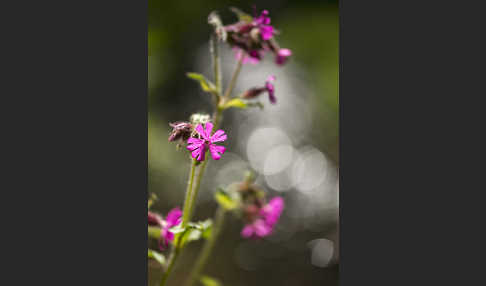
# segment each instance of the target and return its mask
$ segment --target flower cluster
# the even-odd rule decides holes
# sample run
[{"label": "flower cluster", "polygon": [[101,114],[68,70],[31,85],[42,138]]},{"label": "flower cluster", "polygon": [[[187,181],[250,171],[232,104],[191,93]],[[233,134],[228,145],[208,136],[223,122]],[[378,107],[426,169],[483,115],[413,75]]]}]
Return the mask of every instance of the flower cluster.
[{"label": "flower cluster", "polygon": [[233,48],[235,52],[235,56],[238,60],[242,59],[243,63],[258,63],[263,57],[266,52],[273,52],[275,56],[275,63],[282,66],[292,54],[291,50],[283,48],[280,48],[274,37],[277,32],[275,28],[271,24],[270,26],[271,21],[268,10],[263,10],[259,16],[255,15],[249,19],[240,17],[240,20],[236,23],[224,26],[225,31],[227,34],[227,41]]},{"label": "flower cluster", "polygon": [[173,208],[167,215],[165,220],[159,215],[148,210],[148,226],[155,226],[160,227],[161,231],[160,233],[159,246],[160,250],[165,250],[168,246],[168,244],[174,240],[174,233],[170,231],[170,227],[171,228],[180,224],[181,222],[182,211],[178,208]]}]

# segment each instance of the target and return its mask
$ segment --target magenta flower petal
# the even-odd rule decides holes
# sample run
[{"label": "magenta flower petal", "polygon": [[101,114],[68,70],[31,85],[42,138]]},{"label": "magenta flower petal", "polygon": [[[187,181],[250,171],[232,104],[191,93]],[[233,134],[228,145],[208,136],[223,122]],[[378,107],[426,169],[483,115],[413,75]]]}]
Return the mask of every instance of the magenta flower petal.
[{"label": "magenta flower petal", "polygon": [[279,197],[275,197],[262,209],[262,213],[261,213],[264,218],[266,223],[271,226],[275,225],[278,221],[283,210],[284,206],[284,202],[283,198]]},{"label": "magenta flower petal", "polygon": [[272,38],[273,36],[274,28],[272,26],[268,25],[265,25],[260,27],[260,32],[263,40],[266,41]]},{"label": "magenta flower petal", "polygon": [[258,17],[257,18],[255,22],[260,25],[269,25],[271,20],[269,16],[268,18],[269,13],[268,10],[263,10],[260,16]]},{"label": "magenta flower petal", "polygon": [[221,130],[217,130],[213,135],[210,140],[211,143],[220,142],[225,141],[227,138],[227,136],[224,131],[220,129]]},{"label": "magenta flower petal", "polygon": [[205,140],[209,140],[209,138],[206,134],[206,131],[204,130],[202,125],[200,124],[198,124],[196,128],[197,133],[199,133]]},{"label": "magenta flower petal", "polygon": [[193,158],[198,160],[199,161],[203,161],[205,158],[205,153],[206,151],[205,146],[204,144],[200,144],[195,150],[191,152],[191,154]]},{"label": "magenta flower petal", "polygon": [[189,145],[186,147],[189,151],[193,151],[198,148],[202,145],[203,145],[205,141],[203,139],[193,138],[189,138],[188,141]]},{"label": "magenta flower petal", "polygon": [[223,154],[225,152],[226,148],[224,146],[220,146],[212,144],[209,147],[210,152],[213,159],[215,160],[219,160],[221,157],[221,155],[219,153]]},{"label": "magenta flower petal", "polygon": [[204,138],[209,141],[210,140],[213,127],[213,124],[211,122],[207,122],[205,125],[206,129],[206,136],[208,138]]},{"label": "magenta flower petal", "polygon": [[250,238],[253,234],[254,233],[253,226],[250,224],[246,225],[245,226],[241,232],[242,237],[246,238]]},{"label": "magenta flower petal", "polygon": [[168,214],[166,220],[168,229],[169,228],[170,228],[177,225],[182,222],[181,221],[182,211],[178,208],[173,208]]},{"label": "magenta flower petal", "polygon": [[256,236],[261,238],[266,236],[270,235],[272,231],[272,227],[264,222],[262,219],[257,219],[253,224],[254,229],[255,233]]}]

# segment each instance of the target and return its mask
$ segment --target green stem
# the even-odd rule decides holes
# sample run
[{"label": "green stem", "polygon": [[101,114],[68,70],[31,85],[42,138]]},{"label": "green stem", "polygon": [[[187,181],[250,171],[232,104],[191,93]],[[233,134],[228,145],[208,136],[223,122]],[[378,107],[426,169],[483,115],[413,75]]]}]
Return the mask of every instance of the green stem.
[{"label": "green stem", "polygon": [[245,55],[242,55],[238,61],[237,64],[236,68],[233,74],[227,89],[224,95],[224,101],[227,101],[229,98],[232,91],[234,87],[238,76],[241,70],[243,63],[243,59]]},{"label": "green stem", "polygon": [[197,161],[195,160],[197,159],[192,159],[191,169],[190,172],[189,181],[187,186],[185,200],[183,208],[182,227],[185,227],[186,225],[190,220],[191,210],[193,202],[195,198],[192,191],[193,185],[196,166]]},{"label": "green stem", "polygon": [[191,272],[184,286],[192,286],[199,277],[204,268],[213,249],[214,249],[215,243],[223,228],[224,223],[225,211],[224,207],[219,207],[216,213],[211,235],[206,241],[200,254],[197,259],[196,263]]}]

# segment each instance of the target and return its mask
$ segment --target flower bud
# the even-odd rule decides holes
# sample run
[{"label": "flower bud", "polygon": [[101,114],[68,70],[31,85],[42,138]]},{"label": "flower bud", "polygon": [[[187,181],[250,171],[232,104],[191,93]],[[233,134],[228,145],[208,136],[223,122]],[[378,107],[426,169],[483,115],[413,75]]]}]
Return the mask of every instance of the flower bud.
[{"label": "flower bud", "polygon": [[263,92],[267,90],[264,88],[256,88],[254,87],[244,92],[241,96],[241,98],[248,99],[252,99],[257,97],[263,93]]},{"label": "flower bud", "polygon": [[192,124],[191,124],[187,122],[177,122],[173,123],[169,123],[169,124],[173,129],[168,139],[170,142],[178,140],[185,141],[187,141],[190,136],[192,132]]},{"label": "flower bud", "polygon": [[275,60],[278,65],[281,65],[285,64],[285,63],[292,54],[291,50],[287,49],[279,49]]}]

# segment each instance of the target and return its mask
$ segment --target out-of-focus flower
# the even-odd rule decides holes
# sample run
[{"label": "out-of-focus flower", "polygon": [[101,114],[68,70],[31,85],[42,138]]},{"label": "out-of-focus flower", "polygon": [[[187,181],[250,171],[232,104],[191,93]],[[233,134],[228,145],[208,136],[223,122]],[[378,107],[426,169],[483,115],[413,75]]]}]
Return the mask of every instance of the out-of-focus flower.
[{"label": "out-of-focus flower", "polygon": [[237,22],[223,27],[225,32],[227,35],[227,42],[234,48],[236,60],[242,60],[242,63],[250,63],[255,64],[260,62],[267,51],[273,52],[276,57],[276,63],[279,65],[283,65],[291,55],[291,51],[288,49],[281,49],[276,41],[274,35],[278,32],[270,23],[271,21],[268,10],[263,10],[259,16],[257,16],[255,11],[254,17],[249,16],[242,18]]},{"label": "out-of-focus flower", "polygon": [[268,77],[265,83],[265,87],[255,87],[248,90],[241,95],[242,98],[248,99],[252,99],[257,97],[266,91],[268,93],[269,99],[272,104],[276,103],[275,91],[275,87],[273,83],[276,79],[274,75]]},{"label": "out-of-focus flower", "polygon": [[190,137],[187,142],[191,145],[187,145],[187,149],[191,152],[192,157],[202,162],[205,158],[205,154],[208,148],[214,161],[221,158],[220,152],[222,155],[226,149],[224,146],[220,146],[213,143],[226,141],[227,136],[223,130],[218,130],[211,136],[213,125],[210,121],[205,124],[206,129],[205,130],[201,124],[198,124],[195,130],[199,134],[200,138]]},{"label": "out-of-focus flower", "polygon": [[278,221],[283,210],[284,206],[284,200],[280,197],[275,197],[267,204],[260,208],[257,215],[255,212],[255,207],[245,207],[245,213],[247,220],[249,217],[249,222],[245,225],[241,232],[242,237],[247,238],[262,238],[267,236],[271,234],[275,225]]},{"label": "out-of-focus flower", "polygon": [[167,248],[169,243],[170,242],[174,240],[174,233],[170,231],[170,228],[176,226],[181,223],[181,221],[182,211],[178,208],[173,208],[168,214],[162,226],[161,233],[161,237],[159,241],[159,247],[162,251],[163,250]]},{"label": "out-of-focus flower", "polygon": [[173,208],[168,214],[165,221],[160,215],[153,212],[148,211],[148,225],[160,227],[161,231],[160,233],[159,246],[160,250],[165,250],[168,246],[169,242],[174,241],[174,233],[170,231],[170,227],[171,228],[180,224],[181,222],[182,211],[178,208]]},{"label": "out-of-focus flower", "polygon": [[173,123],[169,123],[169,124],[173,129],[169,136],[168,141],[173,141],[180,140],[184,142],[188,140],[191,135],[193,127],[191,123],[185,122],[177,122]]}]

